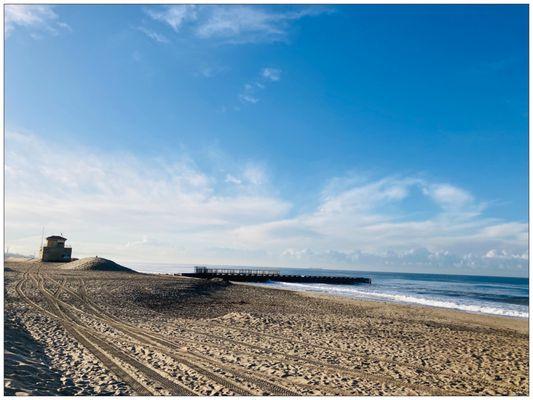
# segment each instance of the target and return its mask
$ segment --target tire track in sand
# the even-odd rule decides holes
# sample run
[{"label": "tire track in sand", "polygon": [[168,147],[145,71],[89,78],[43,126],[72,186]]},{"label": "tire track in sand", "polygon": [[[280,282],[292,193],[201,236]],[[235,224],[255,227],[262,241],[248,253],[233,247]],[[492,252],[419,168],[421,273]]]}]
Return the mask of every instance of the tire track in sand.
[{"label": "tire track in sand", "polygon": [[[257,394],[243,386],[238,382],[231,380],[228,377],[206,369],[215,365],[220,369],[230,373],[234,376],[246,381],[268,393],[283,396],[299,396],[300,394],[278,384],[273,383],[237,368],[228,368],[226,364],[221,363],[212,359],[208,359],[199,354],[193,354],[189,351],[185,352],[176,344],[156,335],[125,323],[115,318],[105,311],[101,309],[89,300],[82,284],[80,295],[65,287],[63,289],[78,297],[87,306],[98,314],[89,313],[92,316],[134,338],[142,344],[157,348],[161,352],[212,380],[231,390],[239,395],[253,395]],[[76,308],[76,310],[87,313],[71,304],[65,304],[69,306]],[[107,318],[102,318],[101,314],[107,316]]]},{"label": "tire track in sand", "polygon": [[96,353],[102,354],[122,371],[121,378],[126,378],[128,382],[138,392],[143,395],[157,395],[159,393],[151,388],[140,383],[137,377],[133,376],[120,362],[124,363],[148,378],[157,383],[163,388],[174,395],[193,396],[197,394],[183,385],[178,384],[163,376],[158,371],[146,366],[114,346],[101,339],[90,329],[77,322],[76,318],[62,310],[60,305],[50,292],[44,286],[42,276],[37,272],[38,278],[30,277],[36,281],[40,291],[46,298],[49,305],[55,312],[47,310],[50,315],[59,320],[69,333],[82,343],[89,343],[93,351],[96,347]]},{"label": "tire track in sand", "polygon": [[[178,362],[206,377],[219,384],[229,389],[238,395],[251,395],[255,394],[238,383],[234,382],[219,374],[212,372],[201,366],[193,363],[181,356],[178,361]],[[90,316],[95,317],[107,324],[126,333],[126,335],[132,336],[139,342],[144,345],[147,345],[145,338],[135,333],[129,332],[124,332],[124,329],[115,325],[117,324],[110,324],[108,320],[102,318],[97,315],[91,314],[89,313]],[[66,303],[62,300],[56,298],[55,300],[60,303],[63,308],[68,307],[73,308],[77,311],[87,313],[87,312],[76,307],[71,304]],[[158,350],[165,350],[164,353],[169,356],[176,359],[175,354],[165,349],[160,349],[158,345]],[[70,314],[69,318],[78,320],[78,324],[83,325],[74,315]],[[129,360],[130,365],[135,362],[135,360]],[[172,393],[177,393],[177,391],[173,389]],[[186,395],[194,394],[192,391]]]},{"label": "tire track in sand", "polygon": [[[464,382],[477,384],[479,390],[488,387],[495,389],[499,389],[508,390],[508,388],[478,377],[467,376],[462,374],[453,373],[445,371],[438,371],[428,367],[418,364],[396,361],[386,357],[378,356],[366,357],[372,361],[379,361],[388,363],[390,365],[395,365],[405,367],[415,371],[420,370],[432,375],[438,376],[442,376]],[[320,345],[300,340],[291,339],[284,336],[266,333],[238,327],[224,325],[219,322],[213,322],[219,327],[230,331],[232,330],[247,333],[253,335],[272,338],[294,344],[301,345],[305,347],[311,347],[333,352],[344,356],[348,358],[361,356],[356,353],[350,351],[342,350],[333,347]],[[205,323],[203,327],[209,327]]]},{"label": "tire track in sand", "polygon": [[115,361],[93,343],[82,335],[74,328],[60,319],[53,313],[38,304],[32,300],[24,293],[23,288],[24,284],[29,280],[29,272],[25,272],[22,279],[17,284],[15,288],[20,297],[33,308],[48,316],[54,320],[59,321],[67,332],[69,334],[97,358],[104,366],[107,369],[113,373],[123,382],[131,388],[135,394],[142,395],[152,395],[152,392],[143,386],[139,384],[137,378],[133,376]]},{"label": "tire track in sand", "polygon": [[51,292],[44,287],[44,278],[40,274],[40,285],[39,289],[45,294],[63,316],[70,322],[75,324],[94,340],[100,347],[105,349],[108,353],[133,367],[144,375],[157,382],[164,388],[168,390],[172,395],[195,396],[196,393],[183,385],[174,382],[167,377],[162,375],[163,373],[145,365],[129,355],[120,350],[115,346],[98,337],[100,335],[93,329],[86,326],[75,316],[66,309],[69,305],[61,300],[53,297]]},{"label": "tire track in sand", "polygon": [[[324,369],[337,373],[347,374],[356,378],[363,378],[369,381],[376,381],[383,384],[392,384],[402,388],[407,387],[423,393],[428,393],[436,395],[462,394],[462,392],[453,390],[444,390],[438,389],[422,384],[409,383],[387,375],[378,375],[361,371],[356,371],[346,368],[325,363],[317,360],[313,360],[297,356],[291,355],[278,351],[220,336],[180,326],[181,329],[199,335],[216,340],[209,342],[219,347],[221,346],[215,341],[220,340],[242,346],[278,357],[283,360],[288,359],[310,365],[321,370]],[[96,306],[99,312],[106,314],[110,318],[114,319],[115,317]],[[188,341],[194,344],[196,341],[182,337],[180,340]],[[242,353],[254,356],[258,354],[247,352]]]}]

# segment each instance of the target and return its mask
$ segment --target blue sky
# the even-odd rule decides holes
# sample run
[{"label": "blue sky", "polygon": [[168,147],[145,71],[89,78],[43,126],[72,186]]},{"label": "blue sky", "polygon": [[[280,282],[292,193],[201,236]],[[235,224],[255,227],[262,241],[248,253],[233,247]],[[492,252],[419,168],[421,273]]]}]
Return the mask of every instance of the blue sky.
[{"label": "blue sky", "polygon": [[13,251],[32,254],[39,245],[42,224],[48,233],[67,233],[77,255],[106,255],[117,260],[329,267],[405,271],[527,275],[528,6],[349,6],[6,6],[5,89],[6,131],[6,244]]}]

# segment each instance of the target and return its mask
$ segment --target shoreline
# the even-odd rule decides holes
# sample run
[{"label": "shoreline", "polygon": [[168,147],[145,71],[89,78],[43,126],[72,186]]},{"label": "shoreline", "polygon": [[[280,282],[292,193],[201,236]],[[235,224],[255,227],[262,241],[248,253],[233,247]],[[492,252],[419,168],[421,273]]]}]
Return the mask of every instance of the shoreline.
[{"label": "shoreline", "polygon": [[440,314],[444,317],[450,317],[453,319],[458,319],[472,322],[472,317],[477,317],[485,322],[493,320],[496,324],[505,323],[512,321],[516,321],[516,325],[523,325],[517,328],[527,334],[529,325],[528,318],[501,315],[487,314],[455,309],[427,305],[411,304],[397,303],[393,302],[351,298],[338,296],[331,296],[327,294],[321,294],[302,292],[299,294],[305,297],[314,297],[324,299],[332,299],[341,302],[356,303],[354,304],[368,303],[373,306],[377,306],[384,304],[388,307],[397,308],[403,310],[408,310],[414,313],[425,312],[436,315]]},{"label": "shoreline", "polygon": [[260,288],[264,288],[291,292],[306,296],[327,299],[334,299],[351,301],[356,302],[364,302],[382,304],[387,304],[387,305],[420,309],[431,309],[441,310],[445,312],[451,312],[469,315],[475,315],[498,318],[510,319],[527,322],[529,319],[529,315],[526,317],[478,312],[474,311],[462,310],[462,309],[425,304],[409,303],[410,302],[391,301],[375,299],[359,298],[346,295],[338,295],[330,293],[324,293],[312,291],[298,290],[293,290],[286,288],[265,285],[245,282],[232,282],[233,284],[246,285]]},{"label": "shoreline", "polygon": [[[410,306],[438,308],[446,310],[454,310],[474,315],[500,316],[506,318],[529,319],[529,298],[527,278],[477,275],[404,273],[394,272],[376,272],[376,276],[368,275],[373,272],[365,271],[347,271],[347,276],[354,277],[367,276],[373,279],[372,286],[360,285],[336,285],[305,283],[268,282],[257,283],[258,286],[283,289],[297,292],[316,293],[323,293],[327,296]],[[306,275],[312,276],[316,275],[321,276],[321,272],[328,271],[328,275],[338,276],[339,270],[304,268]],[[182,271],[161,271],[153,272],[141,267],[136,266],[147,273],[166,275],[179,275]],[[284,274],[290,275],[294,273],[287,268]],[[420,278],[412,278],[420,275],[428,277]]]}]

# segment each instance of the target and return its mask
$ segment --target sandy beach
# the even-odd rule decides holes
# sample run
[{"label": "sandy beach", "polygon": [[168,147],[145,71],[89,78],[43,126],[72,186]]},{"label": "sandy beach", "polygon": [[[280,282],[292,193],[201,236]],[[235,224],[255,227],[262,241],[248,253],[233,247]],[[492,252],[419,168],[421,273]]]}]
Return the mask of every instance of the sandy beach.
[{"label": "sandy beach", "polygon": [[215,281],[205,281],[177,276],[70,269],[61,264],[30,262],[7,262],[5,266],[5,319],[6,323],[5,394],[224,395],[527,395],[529,390],[528,371],[528,320],[486,316],[425,307],[406,306],[328,297]]}]

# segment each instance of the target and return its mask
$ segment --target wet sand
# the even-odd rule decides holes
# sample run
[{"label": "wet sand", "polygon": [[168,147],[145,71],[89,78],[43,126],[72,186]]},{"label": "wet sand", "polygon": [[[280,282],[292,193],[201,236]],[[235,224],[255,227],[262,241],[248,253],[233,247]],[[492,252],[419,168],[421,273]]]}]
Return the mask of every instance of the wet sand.
[{"label": "wet sand", "polygon": [[[170,276],[59,269],[57,264],[5,263],[10,270],[5,273],[5,314],[12,322],[12,328],[26,331],[29,337],[14,347],[6,347],[5,360],[17,357],[16,353],[42,345],[37,364],[48,364],[54,374],[41,376],[40,382],[6,374],[5,384],[11,391],[38,394],[65,394],[72,390],[80,394],[195,395],[465,395],[528,394],[528,326],[525,320],[469,314],[454,311],[333,298],[259,287]],[[16,369],[25,372],[24,364]]]}]

